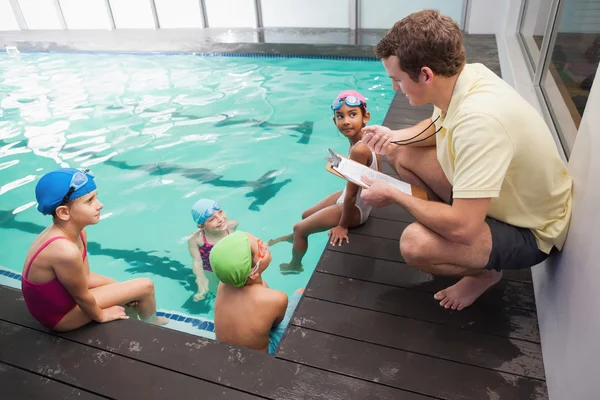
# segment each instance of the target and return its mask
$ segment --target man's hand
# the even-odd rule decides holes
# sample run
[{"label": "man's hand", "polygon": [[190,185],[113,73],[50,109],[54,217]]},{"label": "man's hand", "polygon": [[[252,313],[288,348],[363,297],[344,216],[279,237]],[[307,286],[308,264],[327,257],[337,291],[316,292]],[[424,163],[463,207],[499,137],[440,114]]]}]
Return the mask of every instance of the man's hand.
[{"label": "man's hand", "polygon": [[384,126],[376,125],[368,126],[362,129],[362,131],[364,134],[362,142],[368,146],[370,150],[374,151],[375,153],[385,155],[389,151],[390,144],[393,139],[393,134],[392,130]]},{"label": "man's hand", "polygon": [[373,207],[378,208],[384,207],[392,204],[392,195],[391,191],[393,188],[388,184],[380,180],[373,180],[363,175],[362,181],[370,186],[367,189],[363,188],[361,194],[361,198],[369,205]]}]

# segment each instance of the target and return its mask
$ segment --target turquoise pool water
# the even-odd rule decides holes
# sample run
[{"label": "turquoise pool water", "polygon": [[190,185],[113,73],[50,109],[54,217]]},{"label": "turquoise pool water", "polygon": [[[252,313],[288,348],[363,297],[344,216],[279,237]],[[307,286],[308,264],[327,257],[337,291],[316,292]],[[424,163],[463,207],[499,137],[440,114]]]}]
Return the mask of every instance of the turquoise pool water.
[{"label": "turquoise pool water", "polygon": [[[381,123],[394,94],[380,62],[286,58],[112,55],[35,53],[0,57],[0,267],[0,283],[20,287],[17,278],[27,249],[36,235],[52,221],[35,210],[34,186],[41,175],[59,166],[88,167],[94,172],[104,207],[101,223],[88,228],[90,266],[95,272],[123,280],[133,277],[149,277],[155,282],[158,309],[180,320],[167,326],[210,337],[211,323],[191,324],[192,319],[212,321],[214,294],[199,303],[192,300],[196,287],[186,241],[195,228],[190,212],[191,205],[200,197],[217,198],[229,218],[240,221],[239,228],[266,240],[289,233],[303,211],[331,192],[342,189],[344,182],[325,171],[324,162],[328,147],[347,153],[347,141],[336,131],[329,106],[338,91],[355,88],[366,96],[373,123]],[[272,247],[273,263],[263,276],[270,286],[289,293],[307,284],[326,243],[326,232],[311,236],[302,274],[281,275],[278,264],[289,261],[292,245],[284,242]]]}]

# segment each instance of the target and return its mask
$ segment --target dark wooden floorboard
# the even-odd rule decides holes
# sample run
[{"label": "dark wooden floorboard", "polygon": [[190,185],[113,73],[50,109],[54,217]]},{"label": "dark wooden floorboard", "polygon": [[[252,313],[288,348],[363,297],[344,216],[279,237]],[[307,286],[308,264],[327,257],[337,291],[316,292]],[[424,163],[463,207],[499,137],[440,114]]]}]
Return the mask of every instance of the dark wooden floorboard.
[{"label": "dark wooden floorboard", "polygon": [[200,393],[204,398],[227,399],[254,399],[258,397],[154,366],[81,344],[29,328],[0,320],[0,361],[45,376],[54,380],[96,393],[110,398],[125,399],[197,399]]},{"label": "dark wooden floorboard", "polygon": [[[349,230],[349,242],[341,246],[336,246],[326,245],[328,250],[386,260],[400,262],[404,262],[399,247],[399,239],[402,232],[410,223],[399,219],[404,217],[401,215],[396,219],[397,223],[384,222],[379,226],[380,220],[370,218],[363,226]],[[503,279],[518,282],[531,283],[531,272],[528,268],[527,270],[515,271],[508,270],[504,271]],[[386,207],[391,214],[397,211],[401,214],[410,215],[403,209],[398,206],[394,207]]]},{"label": "dark wooden floorboard", "polygon": [[350,232],[373,237],[379,237],[389,239],[398,242],[402,233],[411,222],[405,221],[398,221],[374,218],[369,218],[366,222],[358,227],[350,229]]},{"label": "dark wooden floorboard", "polygon": [[[457,282],[458,278],[444,277],[434,277],[429,274],[408,266],[403,263],[377,259],[334,251],[326,250],[317,267],[318,271],[330,274],[371,282],[419,290],[433,294]],[[534,311],[536,310],[533,288],[532,284],[502,280],[483,294],[478,301],[488,305],[496,304],[505,307],[511,307]]]},{"label": "dark wooden floorboard", "polygon": [[530,341],[539,343],[539,332],[535,312],[513,308],[501,307],[497,305],[488,305],[476,302],[471,306],[461,311],[446,310],[438,304],[429,293],[368,282],[316,272],[304,294],[309,297],[391,314],[492,334]]},{"label": "dark wooden floorboard", "polygon": [[[330,335],[301,327],[295,327],[290,329],[278,355],[292,361],[315,366],[335,372],[365,379],[406,390],[415,391],[442,399],[465,399],[480,400],[489,398],[506,399],[529,399],[534,400],[547,398],[545,382],[471,366],[364,342]],[[468,384],[463,383],[468,378]]]},{"label": "dark wooden floorboard", "polygon": [[8,400],[46,400],[50,399],[63,400],[98,400],[106,398],[73,387],[56,381],[40,375],[13,367],[0,362],[0,384],[1,398]]},{"label": "dark wooden floorboard", "polygon": [[349,239],[349,243],[345,243],[341,246],[334,246],[327,244],[327,250],[359,255],[386,260],[404,262],[399,247],[398,239],[389,239],[381,237],[377,237],[358,234],[351,230],[348,235]]},{"label": "dark wooden floorboard", "polygon": [[414,217],[403,208],[398,205],[387,206],[389,207],[379,208],[373,208],[370,214],[370,216],[367,222],[372,218],[388,219],[391,220],[403,222],[407,222],[411,223],[415,221]]},{"label": "dark wooden floorboard", "polygon": [[294,318],[293,324],[307,328],[344,337],[407,351],[494,370],[533,378],[541,380],[545,379],[540,345],[535,343],[480,333],[433,323],[353,307],[306,297]]},{"label": "dark wooden floorboard", "polygon": [[[108,324],[92,324],[71,332],[60,334],[60,337],[84,346],[89,349],[144,362],[150,366],[163,368],[209,382],[198,381],[208,385],[212,382],[267,398],[292,400],[301,399],[420,399],[397,389],[277,359],[265,353],[237,347],[172,330],[132,321],[121,321]],[[20,291],[0,286],[0,304],[11,304],[11,307],[0,307],[0,320],[8,321],[34,329],[45,331],[27,312]]]}]

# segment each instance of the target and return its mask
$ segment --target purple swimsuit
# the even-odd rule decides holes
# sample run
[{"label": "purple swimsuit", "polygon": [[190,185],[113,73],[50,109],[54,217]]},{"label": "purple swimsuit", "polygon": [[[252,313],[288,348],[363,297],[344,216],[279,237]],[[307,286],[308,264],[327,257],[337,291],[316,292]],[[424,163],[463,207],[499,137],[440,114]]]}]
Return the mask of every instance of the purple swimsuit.
[{"label": "purple swimsuit", "polygon": [[[207,240],[204,231],[202,231],[203,245],[199,247],[199,251],[203,262],[203,269],[210,272],[213,272],[210,262],[209,256],[212,249],[214,245],[207,242]],[[229,235],[229,230],[226,230],[227,234]]]}]

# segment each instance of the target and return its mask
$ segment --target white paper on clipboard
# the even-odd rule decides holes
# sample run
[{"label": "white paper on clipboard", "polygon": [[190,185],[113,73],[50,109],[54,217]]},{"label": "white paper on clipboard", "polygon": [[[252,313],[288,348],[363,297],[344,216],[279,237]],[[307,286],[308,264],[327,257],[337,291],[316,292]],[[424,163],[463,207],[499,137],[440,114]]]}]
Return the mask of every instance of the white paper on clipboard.
[{"label": "white paper on clipboard", "polygon": [[368,187],[368,185],[362,181],[361,177],[365,176],[371,179],[381,180],[389,184],[404,193],[412,195],[411,185],[380,172],[374,170],[362,164],[338,155],[339,159],[337,165],[332,165],[332,168],[348,180],[362,187]]}]

